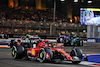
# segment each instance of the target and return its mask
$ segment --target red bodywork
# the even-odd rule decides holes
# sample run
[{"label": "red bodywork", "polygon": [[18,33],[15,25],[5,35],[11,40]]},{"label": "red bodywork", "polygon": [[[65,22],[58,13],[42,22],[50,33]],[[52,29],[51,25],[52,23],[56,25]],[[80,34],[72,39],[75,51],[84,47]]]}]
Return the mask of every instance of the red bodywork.
[{"label": "red bodywork", "polygon": [[[45,40],[41,42],[36,46],[38,47],[34,48],[29,48],[27,51],[27,56],[32,56],[30,57],[37,58],[38,57],[38,53],[41,48],[51,47],[50,48],[50,49],[55,51],[59,52],[65,56],[65,58],[66,58],[70,61],[72,61],[72,57],[66,52],[64,50],[62,47],[63,47],[63,44],[59,43],[57,43],[57,44],[53,46],[50,44],[44,44],[49,41]],[[50,59],[50,56],[47,52],[45,58]]]}]

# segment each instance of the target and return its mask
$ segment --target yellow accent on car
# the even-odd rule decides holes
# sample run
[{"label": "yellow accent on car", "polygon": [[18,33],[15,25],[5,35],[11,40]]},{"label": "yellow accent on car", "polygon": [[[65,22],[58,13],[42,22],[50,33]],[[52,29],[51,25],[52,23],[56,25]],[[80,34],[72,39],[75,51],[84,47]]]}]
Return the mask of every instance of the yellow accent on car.
[{"label": "yellow accent on car", "polygon": [[62,51],[60,52],[64,52],[66,51]]},{"label": "yellow accent on car", "polygon": [[35,55],[35,52],[33,48],[32,51],[32,55]]}]

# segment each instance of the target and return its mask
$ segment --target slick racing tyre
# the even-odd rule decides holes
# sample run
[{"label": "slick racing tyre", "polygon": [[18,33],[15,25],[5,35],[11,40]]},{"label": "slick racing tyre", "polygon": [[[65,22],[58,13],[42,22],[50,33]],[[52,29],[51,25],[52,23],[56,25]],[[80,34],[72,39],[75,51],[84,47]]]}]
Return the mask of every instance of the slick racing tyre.
[{"label": "slick racing tyre", "polygon": [[79,61],[72,61],[73,64],[77,64],[81,62],[82,60],[82,54],[83,54],[81,49],[75,48],[70,52],[70,57],[71,55],[72,59],[79,59]]},{"label": "slick racing tyre", "polygon": [[38,59],[39,62],[44,62],[45,60],[45,55],[46,53],[44,49],[40,49],[39,53],[38,54],[39,61]]},{"label": "slick racing tyre", "polygon": [[16,59],[22,59],[24,56],[24,50],[22,46],[13,46],[12,48],[12,52],[11,53],[13,58]]}]

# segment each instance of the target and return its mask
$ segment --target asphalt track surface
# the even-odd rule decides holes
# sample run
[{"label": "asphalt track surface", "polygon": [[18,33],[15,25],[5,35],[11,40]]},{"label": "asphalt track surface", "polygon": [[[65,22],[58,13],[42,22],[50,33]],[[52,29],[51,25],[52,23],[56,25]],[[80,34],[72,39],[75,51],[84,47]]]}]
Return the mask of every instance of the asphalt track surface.
[{"label": "asphalt track surface", "polygon": [[[39,63],[41,62],[31,60],[30,62],[30,60],[22,59],[13,59],[11,55],[11,49],[0,49],[0,67],[92,67],[90,66],[81,64],[81,63],[85,63],[83,61],[79,64],[73,64],[70,62],[64,62],[64,61],[53,63],[48,62],[44,63]],[[100,43],[84,43],[84,46],[82,47],[76,47],[82,49],[83,53],[88,54],[100,54]],[[65,51],[69,52],[70,51],[72,47],[71,46],[67,46],[63,48],[65,49]]]}]

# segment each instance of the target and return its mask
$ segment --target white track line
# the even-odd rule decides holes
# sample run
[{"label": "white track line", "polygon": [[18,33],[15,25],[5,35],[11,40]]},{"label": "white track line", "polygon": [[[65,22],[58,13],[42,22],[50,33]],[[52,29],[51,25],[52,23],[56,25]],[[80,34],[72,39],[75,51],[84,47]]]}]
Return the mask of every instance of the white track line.
[{"label": "white track line", "polygon": [[90,62],[84,61],[83,61],[79,64],[84,65],[91,66],[100,67],[100,66],[97,65],[100,65],[99,63]]}]

